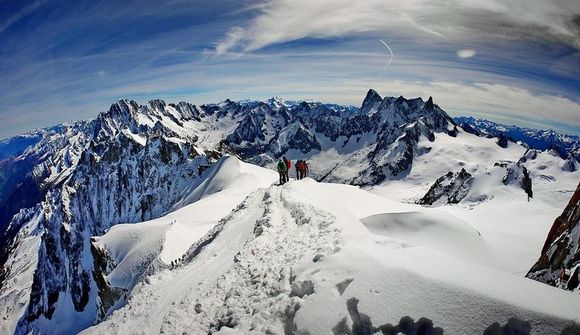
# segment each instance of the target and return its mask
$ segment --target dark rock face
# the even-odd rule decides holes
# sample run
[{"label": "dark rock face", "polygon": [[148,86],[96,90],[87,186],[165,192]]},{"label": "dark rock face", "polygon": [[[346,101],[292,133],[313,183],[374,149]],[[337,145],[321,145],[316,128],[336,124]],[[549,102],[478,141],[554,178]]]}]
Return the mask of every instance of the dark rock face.
[{"label": "dark rock face", "polygon": [[452,137],[457,137],[458,133],[458,130],[456,126],[454,126],[453,129],[448,131],[448,135]]},{"label": "dark rock face", "polygon": [[114,304],[126,293],[123,289],[111,287],[107,282],[105,278],[105,275],[109,274],[115,266],[110,257],[105,250],[97,248],[91,243],[91,251],[94,261],[94,269],[92,274],[98,289],[98,295],[100,302],[98,309],[98,318],[103,320],[107,313]]},{"label": "dark rock face", "polygon": [[371,89],[369,89],[362,104],[360,109],[360,113],[365,115],[373,112],[377,112],[380,104],[381,104],[383,99],[381,97],[375,90]]},{"label": "dark rock face", "polygon": [[531,178],[527,169],[523,164],[517,163],[495,163],[494,166],[500,166],[506,168],[506,174],[502,181],[504,185],[516,184],[527,194],[528,198],[533,198],[532,182]]},{"label": "dark rock face", "polygon": [[529,175],[529,173],[525,166],[522,166],[522,172],[523,176],[521,180],[520,186],[528,196],[528,198],[533,198],[532,183],[532,181]]},{"label": "dark rock face", "polygon": [[532,149],[527,149],[523,156],[519,159],[518,164],[522,164],[525,163],[530,160],[535,160],[537,157],[538,152],[536,150]]},{"label": "dark rock face", "polygon": [[580,279],[580,185],[579,183],[570,201],[560,216],[556,218],[549,232],[546,240],[541,252],[541,256],[528,273],[526,277],[554,286],[570,290],[578,288]]},{"label": "dark rock face", "polygon": [[233,144],[241,144],[243,141],[252,142],[259,140],[265,141],[265,135],[263,129],[263,124],[265,121],[265,116],[254,112],[251,112],[241,121],[236,129],[232,134],[228,135],[226,143]]},{"label": "dark rock face", "polygon": [[562,170],[568,172],[573,172],[577,171],[580,165],[576,159],[570,154],[564,163],[562,167]]},{"label": "dark rock face", "polygon": [[502,134],[498,137],[497,143],[500,147],[505,148],[509,147],[508,146],[508,143],[509,139],[506,135]]},{"label": "dark rock face", "polygon": [[464,169],[459,172],[455,173],[449,172],[445,175],[437,179],[423,198],[419,200],[419,204],[426,205],[432,205],[440,199],[443,198],[445,203],[454,204],[459,203],[466,196],[470,189],[473,182],[473,176]]}]

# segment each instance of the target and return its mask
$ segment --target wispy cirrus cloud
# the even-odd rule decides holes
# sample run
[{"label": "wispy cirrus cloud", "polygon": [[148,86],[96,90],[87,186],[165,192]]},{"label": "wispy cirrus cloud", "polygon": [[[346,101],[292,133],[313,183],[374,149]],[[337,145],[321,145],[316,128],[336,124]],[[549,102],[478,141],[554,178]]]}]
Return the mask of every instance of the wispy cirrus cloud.
[{"label": "wispy cirrus cloud", "polygon": [[[291,99],[309,99],[358,105],[367,89],[373,87],[385,95],[431,96],[448,112],[517,120],[522,124],[556,128],[563,131],[579,133],[578,100],[580,89],[578,51],[570,34],[575,28],[566,24],[577,11],[566,1],[512,0],[507,2],[410,0],[404,2],[384,0],[344,1],[271,0],[246,3],[235,0],[200,0],[194,4],[185,0],[173,0],[160,7],[156,1],[146,0],[135,6],[131,3],[95,2],[75,2],[64,8],[57,2],[13,2],[20,10],[0,11],[0,22],[12,22],[0,35],[0,117],[0,137],[10,136],[29,129],[67,121],[89,118],[106,109],[118,98],[131,98],[141,102],[156,98],[204,103],[232,99],[263,99],[276,95]],[[389,53],[378,39],[384,40],[396,55],[387,68]]]},{"label": "wispy cirrus cloud", "polygon": [[461,0],[439,1],[416,0],[398,1],[370,0],[355,1],[343,0],[267,0],[263,4],[251,7],[258,13],[247,25],[233,27],[225,37],[217,43],[215,50],[218,55],[232,50],[253,51],[278,43],[282,43],[308,37],[326,38],[367,33],[379,34],[398,28],[408,29],[408,33],[461,41],[476,38],[507,38],[511,39],[520,37],[557,39],[580,49],[580,7],[575,0],[546,1],[542,0]]},{"label": "wispy cirrus cloud", "polygon": [[38,0],[29,4],[17,11],[13,14],[2,21],[4,22],[0,22],[0,34],[3,32],[15,23],[39,9],[47,0]]}]

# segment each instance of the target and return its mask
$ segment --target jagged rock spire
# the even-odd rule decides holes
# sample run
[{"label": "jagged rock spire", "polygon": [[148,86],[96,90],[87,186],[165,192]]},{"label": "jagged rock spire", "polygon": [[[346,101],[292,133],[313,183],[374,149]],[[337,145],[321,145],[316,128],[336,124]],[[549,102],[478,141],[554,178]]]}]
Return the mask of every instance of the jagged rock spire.
[{"label": "jagged rock spire", "polygon": [[424,109],[427,110],[432,110],[434,107],[434,105],[432,97],[430,96],[426,103],[425,102]]},{"label": "jagged rock spire", "polygon": [[369,89],[361,106],[360,111],[361,114],[367,114],[375,109],[377,109],[379,105],[382,101],[382,97],[374,90],[373,89]]}]

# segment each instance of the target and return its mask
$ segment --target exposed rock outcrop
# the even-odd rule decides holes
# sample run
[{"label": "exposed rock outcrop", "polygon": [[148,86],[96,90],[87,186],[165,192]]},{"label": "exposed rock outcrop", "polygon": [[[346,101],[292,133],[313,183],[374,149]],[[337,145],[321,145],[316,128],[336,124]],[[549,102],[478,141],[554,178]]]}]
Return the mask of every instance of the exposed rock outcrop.
[{"label": "exposed rock outcrop", "polygon": [[528,273],[526,277],[554,286],[570,290],[578,288],[580,280],[580,185],[579,183],[570,201],[560,216],[556,218],[549,232],[541,252],[541,256]]},{"label": "exposed rock outcrop", "polygon": [[445,175],[437,179],[437,180],[431,187],[424,197],[420,199],[418,203],[424,205],[432,205],[436,203],[442,203],[455,204],[460,202],[468,193],[473,183],[473,176],[464,169],[461,169],[461,171],[456,173],[449,172]]},{"label": "exposed rock outcrop", "polygon": [[506,185],[514,184],[519,186],[527,195],[528,199],[533,198],[532,181],[529,172],[526,167],[522,164],[518,163],[495,163],[495,167],[496,166],[506,167],[506,174],[502,180],[503,184]]}]

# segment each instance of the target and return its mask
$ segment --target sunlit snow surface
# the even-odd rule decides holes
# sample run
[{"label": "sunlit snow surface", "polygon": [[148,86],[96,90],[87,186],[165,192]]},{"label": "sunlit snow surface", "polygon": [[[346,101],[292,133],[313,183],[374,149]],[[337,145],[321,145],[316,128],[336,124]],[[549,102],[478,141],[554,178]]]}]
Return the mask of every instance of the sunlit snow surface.
[{"label": "sunlit snow surface", "polygon": [[[531,321],[533,334],[558,333],[573,321],[580,322],[580,295],[558,289],[524,278],[525,273],[536,259],[551,222],[560,212],[570,194],[565,186],[574,189],[579,173],[563,173],[544,152],[529,167],[535,175],[535,198],[528,203],[521,188],[502,185],[500,176],[487,163],[487,157],[513,159],[524,154],[520,145],[488,154],[484,149],[496,146],[467,138],[455,142],[438,139],[428,158],[432,175],[422,176],[420,156],[407,181],[390,183],[369,192],[353,186],[319,183],[309,178],[278,186],[276,172],[243,163],[232,157],[224,158],[208,171],[205,180],[191,187],[190,195],[167,216],[140,224],[115,226],[96,243],[111,254],[117,266],[107,277],[112,285],[132,289],[125,305],[112,313],[104,322],[86,330],[84,334],[139,333],[195,334],[219,330],[219,334],[282,333],[289,329],[327,335],[345,317],[351,323],[345,302],[354,296],[359,300],[359,311],[368,315],[375,325],[398,322],[401,317],[427,318],[450,334],[479,334],[494,322],[505,323],[511,316]],[[427,189],[426,182],[458,166],[465,166],[477,179],[467,201],[458,205],[429,208],[403,202]],[[541,171],[549,171],[558,181],[549,181],[538,177]],[[211,242],[193,254],[191,246],[211,238]],[[455,157],[465,155],[464,161],[450,160],[447,151],[453,151]],[[170,263],[185,255],[184,261],[172,269]],[[478,196],[485,193],[494,196],[484,199]]]}]

